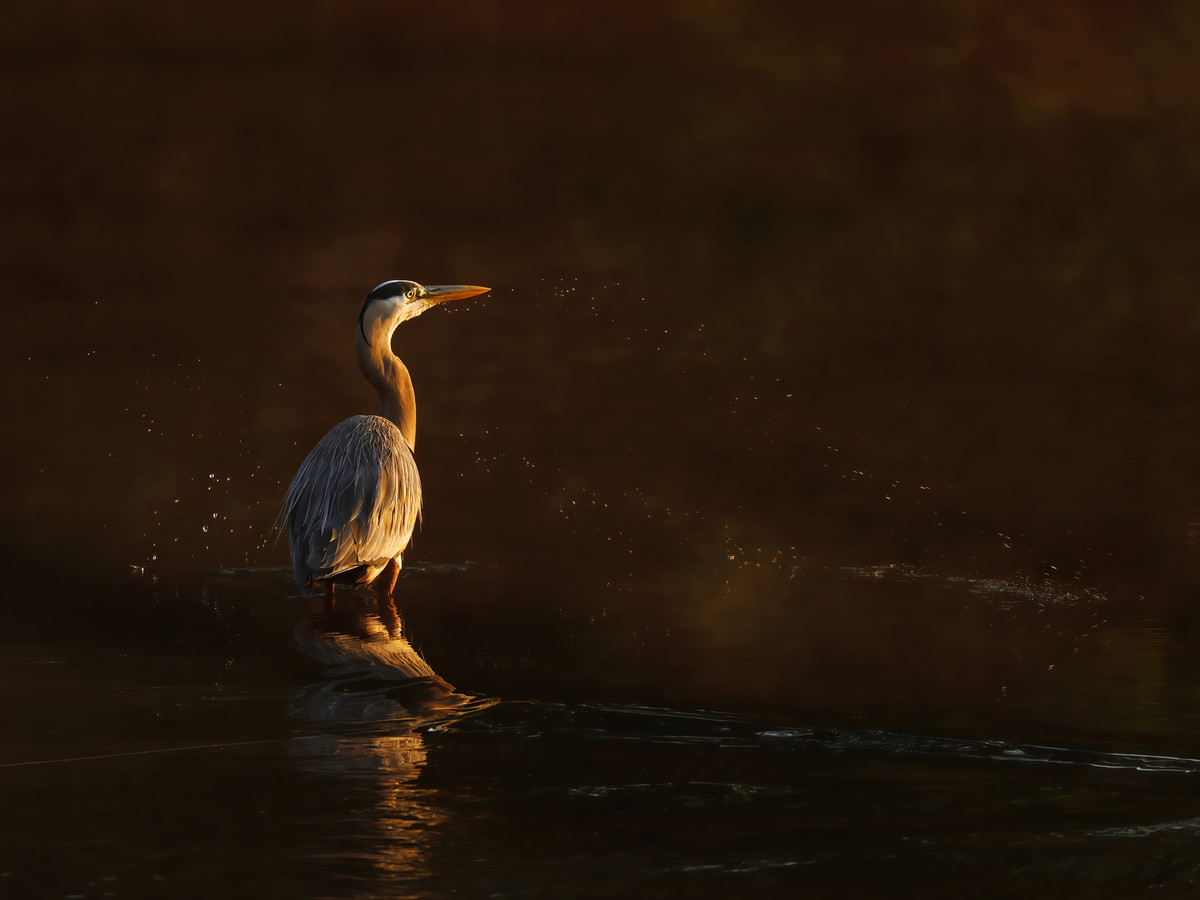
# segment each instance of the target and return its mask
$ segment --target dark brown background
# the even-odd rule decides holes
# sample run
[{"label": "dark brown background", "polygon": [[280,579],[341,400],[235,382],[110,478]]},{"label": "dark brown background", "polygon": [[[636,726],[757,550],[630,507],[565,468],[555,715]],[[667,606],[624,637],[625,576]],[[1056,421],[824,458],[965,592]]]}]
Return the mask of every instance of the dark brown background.
[{"label": "dark brown background", "polygon": [[[1195,631],[1200,285],[1200,12],[1187,2],[1109,3],[749,3],[718,1],[588,5],[254,3],[195,6],[71,3],[13,8],[0,24],[0,293],[7,499],[0,512],[12,594],[7,684],[15,716],[8,759],[81,755],[106,727],[124,749],[158,746],[122,686],[91,681],[118,658],[132,683],[284,698],[313,674],[286,643],[301,605],[268,534],[284,488],[308,448],[337,420],[376,405],[352,358],[352,326],[367,290],[386,278],[489,284],[493,293],[406,324],[394,344],[415,375],[427,510],[398,599],[417,643],[440,674],[469,691],[501,697],[716,709],[846,725],[1152,748],[1196,756]],[[253,717],[214,721],[192,708],[167,743],[256,737]],[[55,694],[28,690],[42,656],[61,661]],[[79,724],[83,706],[128,726]],[[460,747],[442,765],[473,766]],[[859,809],[849,787],[836,806]]]},{"label": "dark brown background", "polygon": [[[415,373],[422,403],[422,461],[432,493],[428,537],[453,556],[461,518],[491,521],[490,540],[542,538],[510,490],[539,463],[529,494],[587,487],[652,494],[652,509],[702,507],[714,527],[744,517],[790,546],[845,523],[843,500],[869,522],[892,521],[880,559],[925,555],[931,536],[912,505],[976,518],[982,530],[1025,535],[1018,548],[1061,567],[1102,548],[1150,569],[1183,541],[1196,489],[1190,400],[1197,387],[1195,275],[1197,92],[1186,5],[1154,4],[1127,11],[1066,2],[1025,18],[985,4],[926,4],[900,15],[877,5],[650,4],[605,12],[465,3],[449,17],[397,5],[173,11],[82,5],[59,16],[22,10],[4,25],[4,215],[5,379],[17,496],[4,515],[11,541],[92,567],[144,561],[152,547],[204,565],[262,557],[254,541],[303,449],[337,417],[372,405],[350,358],[348,334],[364,291],[387,277],[489,282],[497,291],[461,317],[416,323],[396,340]],[[819,463],[869,482],[833,497]],[[200,521],[215,511],[222,526],[197,538]],[[505,456],[485,474],[470,455]],[[462,482],[489,497],[444,496]],[[890,505],[876,489],[899,483]]]}]

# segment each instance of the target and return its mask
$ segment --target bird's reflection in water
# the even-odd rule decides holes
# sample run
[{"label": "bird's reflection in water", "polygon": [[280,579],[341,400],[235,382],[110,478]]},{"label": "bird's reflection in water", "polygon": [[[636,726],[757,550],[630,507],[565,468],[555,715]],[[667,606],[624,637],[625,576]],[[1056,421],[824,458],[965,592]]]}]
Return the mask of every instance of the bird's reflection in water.
[{"label": "bird's reflection in water", "polygon": [[392,600],[348,592],[319,601],[296,626],[296,640],[304,653],[330,666],[324,679],[301,690],[293,697],[292,714],[312,724],[312,734],[291,744],[303,770],[345,780],[365,802],[357,803],[331,854],[356,867],[365,863],[373,872],[374,887],[400,891],[427,875],[426,855],[447,815],[436,801],[436,792],[419,787],[418,776],[427,763],[427,748],[420,727],[490,705],[493,701],[462,695],[438,675],[410,644]]},{"label": "bird's reflection in water", "polygon": [[302,652],[330,666],[327,679],[306,691],[308,709],[304,711],[308,718],[349,721],[403,715],[429,717],[458,707],[471,700],[438,676],[407,640],[401,619],[390,597],[372,598],[353,593],[326,599],[297,625],[296,636]]}]

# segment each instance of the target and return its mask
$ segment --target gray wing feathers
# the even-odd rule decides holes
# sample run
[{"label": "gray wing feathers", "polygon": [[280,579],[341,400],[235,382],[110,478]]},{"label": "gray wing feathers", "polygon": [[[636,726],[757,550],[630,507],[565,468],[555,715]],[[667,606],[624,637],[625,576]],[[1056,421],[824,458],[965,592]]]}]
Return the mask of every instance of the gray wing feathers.
[{"label": "gray wing feathers", "polygon": [[310,577],[328,577],[362,565],[383,565],[406,548],[421,511],[421,489],[416,463],[397,426],[380,416],[356,416],[339,423],[320,440],[300,467],[287,492],[283,510],[297,583],[303,587]]}]

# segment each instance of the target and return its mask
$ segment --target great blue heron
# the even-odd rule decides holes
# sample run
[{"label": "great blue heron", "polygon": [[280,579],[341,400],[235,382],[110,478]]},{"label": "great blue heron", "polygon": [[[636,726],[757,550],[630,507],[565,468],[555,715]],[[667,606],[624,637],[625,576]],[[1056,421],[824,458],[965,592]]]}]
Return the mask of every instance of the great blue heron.
[{"label": "great blue heron", "polygon": [[357,359],[364,376],[379,391],[382,415],[356,415],[337,424],[320,440],[301,465],[286,494],[281,516],[287,527],[295,580],[307,598],[317,583],[374,583],[382,595],[390,595],[400,570],[401,556],[408,544],[421,511],[421,486],[414,455],[416,428],[415,396],[409,370],[390,348],[395,327],[441,302],[480,295],[490,288],[464,285],[424,286],[409,280],[390,280],[371,290],[360,313],[356,335]]}]

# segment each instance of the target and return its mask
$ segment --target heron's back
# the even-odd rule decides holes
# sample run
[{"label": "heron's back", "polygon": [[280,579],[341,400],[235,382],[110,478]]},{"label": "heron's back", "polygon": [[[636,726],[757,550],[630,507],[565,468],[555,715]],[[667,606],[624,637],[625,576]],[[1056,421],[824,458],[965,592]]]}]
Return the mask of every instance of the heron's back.
[{"label": "heron's back", "polygon": [[356,568],[379,569],[407,547],[421,510],[421,486],[415,461],[397,426],[381,416],[355,416],[338,423],[320,440],[301,465],[288,490],[283,507],[296,581],[308,594],[310,579],[327,579]]}]

